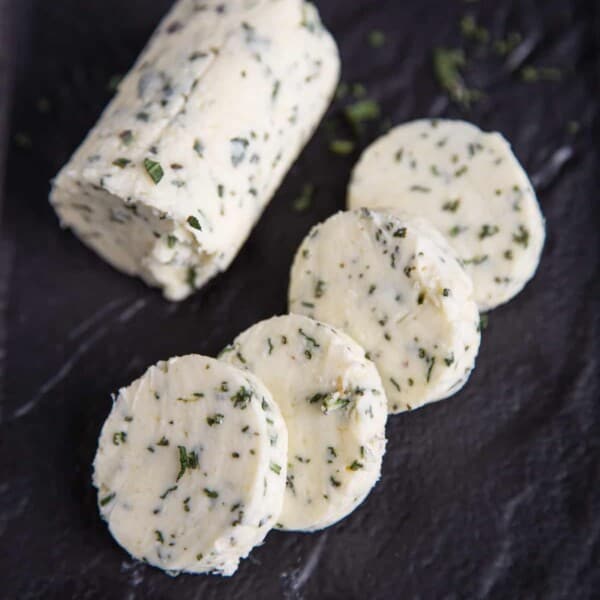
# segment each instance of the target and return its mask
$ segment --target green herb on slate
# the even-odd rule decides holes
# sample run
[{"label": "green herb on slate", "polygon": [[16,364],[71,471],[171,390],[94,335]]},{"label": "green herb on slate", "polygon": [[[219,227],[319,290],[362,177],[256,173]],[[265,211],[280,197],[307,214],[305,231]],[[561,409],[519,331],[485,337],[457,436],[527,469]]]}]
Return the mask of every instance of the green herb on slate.
[{"label": "green herb on slate", "polygon": [[297,212],[303,212],[310,208],[312,201],[315,189],[313,183],[306,183],[303,187],[301,195],[295,199],[293,205],[293,209]]},{"label": "green herb on slate", "polygon": [[478,90],[470,89],[466,87],[460,70],[466,66],[466,58],[462,49],[435,48],[433,55],[433,64],[435,76],[439,84],[448,94],[452,100],[468,109],[472,103],[478,100],[482,97],[482,93]]},{"label": "green herb on slate", "polygon": [[369,32],[368,39],[370,45],[374,48],[380,48],[385,44],[386,38],[385,34],[380,30],[373,30]]},{"label": "green herb on slate", "polygon": [[350,140],[340,139],[335,139],[330,142],[329,147],[330,151],[335,154],[339,155],[344,156],[351,154],[354,150],[355,146],[354,142]]}]

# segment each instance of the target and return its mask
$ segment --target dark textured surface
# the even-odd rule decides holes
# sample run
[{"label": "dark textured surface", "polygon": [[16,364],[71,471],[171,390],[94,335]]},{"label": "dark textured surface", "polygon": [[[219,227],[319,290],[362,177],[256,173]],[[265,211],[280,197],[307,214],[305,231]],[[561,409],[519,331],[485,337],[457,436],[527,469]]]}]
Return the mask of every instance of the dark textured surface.
[{"label": "dark textured surface", "polygon": [[[174,306],[137,281],[118,274],[60,228],[47,202],[48,182],[92,125],[110,96],[106,85],[111,75],[126,71],[170,1],[37,0],[12,1],[19,45],[2,36],[0,76],[6,79],[9,50],[18,61],[3,209],[0,263],[0,596],[7,598],[159,598],[276,598],[293,599],[490,598],[591,599],[600,593],[600,552],[599,209],[598,93],[600,28],[597,2],[552,1],[320,0],[319,5],[342,50],[345,81],[362,81],[393,124],[424,116],[464,116],[440,91],[431,73],[432,46],[463,44],[473,60],[466,73],[470,84],[484,89],[488,97],[465,116],[486,129],[499,129],[509,138],[536,185],[548,226],[547,243],[537,277],[516,300],[491,314],[476,369],[467,387],[452,399],[390,420],[388,449],[381,481],[361,509],[338,525],[315,535],[272,533],[231,578],[181,576],[175,579],[130,559],[113,541],[97,513],[89,469],[100,427],[110,407],[109,393],[140,375],[149,363],[186,352],[215,353],[251,322],[285,311],[287,277],[294,250],[310,226],[343,206],[345,188],[356,154],[344,159],[329,153],[327,126],[312,140],[231,269],[187,302]],[[525,40],[507,63],[460,39],[458,20],[467,11],[477,14],[495,38],[520,30]],[[561,67],[562,81],[525,84],[515,72],[521,63]],[[299,215],[290,208],[308,178],[318,189],[311,209]],[[373,27],[387,32],[386,45],[374,50],[365,40]],[[19,131],[30,135],[32,148],[19,148],[11,141]],[[362,139],[361,146],[378,134],[376,125]],[[39,98],[48,98],[49,111],[40,111]],[[576,135],[568,121],[581,123]]]}]

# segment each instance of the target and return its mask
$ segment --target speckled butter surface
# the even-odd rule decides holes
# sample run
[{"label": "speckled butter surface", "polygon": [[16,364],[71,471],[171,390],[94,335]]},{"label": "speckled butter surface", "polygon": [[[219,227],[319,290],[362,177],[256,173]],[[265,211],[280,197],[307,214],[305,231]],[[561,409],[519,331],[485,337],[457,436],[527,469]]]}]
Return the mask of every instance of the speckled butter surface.
[{"label": "speckled butter surface", "polygon": [[94,128],[55,180],[51,200],[63,225],[69,227],[87,244],[118,269],[162,288],[167,299],[181,300],[230,264],[285,174],[318,123],[331,98],[340,71],[336,44],[321,24],[315,7],[300,0],[180,0],[165,18]]},{"label": "speckled butter surface", "polygon": [[287,424],[289,435],[287,482],[283,509],[278,521],[278,528],[292,530],[317,530],[332,524],[345,517],[361,503],[379,478],[385,446],[386,399],[381,380],[373,363],[365,358],[363,349],[345,334],[327,325],[303,316],[293,314],[273,318],[257,323],[241,334],[222,353],[221,359],[256,374],[270,390]]},{"label": "speckled butter surface", "polygon": [[498,133],[486,133],[470,123],[450,120],[418,120],[397,127],[368,147],[354,170],[348,192],[348,208],[391,206],[428,219],[444,235],[455,250],[473,281],[475,298],[481,311],[491,309],[513,298],[533,276],[538,265],[545,238],[544,222],[532,185],[506,140]]},{"label": "speckled butter surface", "polygon": [[390,412],[396,413],[447,397],[464,385],[474,365],[480,342],[478,310],[472,296],[472,283],[454,254],[425,220],[404,218],[367,209],[338,213],[312,229],[298,250],[291,271],[289,294],[290,311],[307,315],[341,328],[365,348],[366,356],[375,362],[386,390]]},{"label": "speckled butter surface", "polygon": [[103,427],[94,464],[94,484],[98,489],[99,509],[116,541],[133,556],[168,571],[197,573],[212,572],[229,575],[235,572],[239,561],[261,542],[275,523],[282,507],[286,476],[287,430],[278,408],[267,389],[251,374],[210,358],[190,354],[149,367],[143,376],[118,393],[111,412]]}]

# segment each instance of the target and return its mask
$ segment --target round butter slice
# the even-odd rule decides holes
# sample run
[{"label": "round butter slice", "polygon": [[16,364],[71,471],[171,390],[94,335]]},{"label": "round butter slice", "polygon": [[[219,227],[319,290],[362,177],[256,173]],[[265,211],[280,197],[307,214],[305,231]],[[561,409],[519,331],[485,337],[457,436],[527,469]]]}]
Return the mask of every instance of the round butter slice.
[{"label": "round butter slice", "polygon": [[365,358],[365,350],[346,335],[327,325],[299,315],[290,314],[262,321],[242,333],[222,354],[222,359],[256,374],[270,390],[285,419],[289,434],[287,485],[283,508],[277,525],[280,529],[312,531],[329,526],[348,515],[363,501],[379,478],[385,446],[386,400],[380,377],[373,363]]},{"label": "round butter slice", "polygon": [[261,543],[278,518],[283,502],[286,474],[287,430],[278,408],[268,390],[252,375],[216,360],[195,354],[171,359],[149,368],[143,376],[118,392],[112,410],[103,427],[94,464],[94,484],[98,489],[99,509],[116,541],[134,557],[171,572],[234,574],[239,562],[256,545]]},{"label": "round butter slice", "polygon": [[377,366],[387,395],[389,412],[396,413],[447,397],[464,385],[474,365],[480,342],[478,309],[472,297],[472,282],[441,236],[423,220],[403,218],[390,214],[361,209],[356,211],[338,213],[312,229],[299,248],[292,267],[289,294],[289,311],[303,314],[328,323],[343,330],[365,348],[366,354]]},{"label": "round butter slice", "polygon": [[473,281],[475,298],[480,310],[489,310],[512,299],[534,275],[539,263],[545,236],[544,221],[532,185],[504,137],[498,133],[486,133],[470,123],[450,120],[419,120],[396,127],[365,150],[353,173],[348,193],[348,208],[389,206],[426,218],[448,239]]}]

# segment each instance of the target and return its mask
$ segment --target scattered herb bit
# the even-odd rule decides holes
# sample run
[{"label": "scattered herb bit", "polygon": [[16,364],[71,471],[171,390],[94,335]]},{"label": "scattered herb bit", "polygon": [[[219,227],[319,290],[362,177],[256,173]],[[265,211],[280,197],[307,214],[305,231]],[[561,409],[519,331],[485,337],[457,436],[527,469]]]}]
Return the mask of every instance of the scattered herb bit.
[{"label": "scattered herb bit", "polygon": [[281,84],[280,80],[276,80],[273,85],[272,94],[271,96],[273,101],[277,98],[278,95],[280,90]]},{"label": "scattered herb bit", "polygon": [[365,86],[363,84],[359,83],[354,83],[352,86],[352,94],[355,99],[359,99],[364,98],[367,94],[367,90]]},{"label": "scattered herb bit", "polygon": [[471,15],[465,15],[460,22],[460,28],[463,36],[468,39],[483,44],[488,44],[490,37],[489,31],[485,28],[477,24],[475,17]]},{"label": "scattered herb bit", "polygon": [[167,446],[169,445],[169,441],[168,440],[164,435],[157,443],[158,446]]},{"label": "scattered herb bit", "polygon": [[119,85],[123,78],[123,74],[113,74],[109,79],[107,83],[107,90],[112,93],[116,92],[119,86]]},{"label": "scattered herb bit", "polygon": [[390,377],[390,381],[392,384],[396,389],[399,393],[401,390],[400,384],[394,379],[394,378]]},{"label": "scattered herb bit", "polygon": [[332,394],[326,394],[323,398],[321,405],[322,412],[326,415],[335,410],[339,409],[343,409],[347,407],[350,403],[350,398],[346,397],[339,396]]},{"label": "scattered herb bit", "polygon": [[358,461],[356,460],[354,460],[347,468],[352,471],[356,471],[364,468],[364,465]]},{"label": "scattered herb bit", "polygon": [[385,43],[386,37],[384,33],[380,30],[373,30],[369,32],[368,39],[370,45],[374,48],[378,48],[382,47]]},{"label": "scattered herb bit", "polygon": [[203,229],[202,228],[196,216],[189,216],[187,220],[187,223],[193,228],[201,231]]},{"label": "scattered herb bit", "polygon": [[581,126],[579,122],[577,121],[572,120],[568,122],[567,127],[567,132],[571,135],[576,135],[579,131]]},{"label": "scattered herb bit", "polygon": [[507,260],[512,260],[513,258],[513,251],[509,249],[503,253],[504,258]]},{"label": "scattered herb bit", "polygon": [[206,418],[208,425],[212,427],[212,426],[221,424],[222,423],[224,419],[224,415],[219,413],[210,416]]},{"label": "scattered herb bit", "polygon": [[218,498],[219,494],[217,491],[212,490],[208,488],[204,488],[204,490],[203,490],[206,496],[212,499],[214,499]]},{"label": "scattered herb bit", "polygon": [[415,191],[423,193],[427,193],[431,192],[431,189],[427,187],[419,185],[414,185],[410,187],[411,192],[412,191]]},{"label": "scattered herb bit", "polygon": [[306,183],[303,187],[302,191],[299,197],[295,199],[293,205],[293,209],[297,212],[303,212],[310,208],[315,190],[314,185],[310,183]]},{"label": "scattered herb bit", "polygon": [[347,119],[356,131],[360,131],[362,124],[366,121],[378,119],[380,115],[380,108],[378,103],[370,98],[366,100],[361,100],[344,108],[344,113]]},{"label": "scattered herb bit", "polygon": [[185,512],[190,512],[190,510],[189,503],[191,499],[192,498],[188,497],[187,498],[183,500],[183,507]]},{"label": "scattered herb bit", "polygon": [[31,138],[28,133],[22,132],[17,132],[15,135],[14,140],[17,147],[21,149],[30,149],[32,146],[32,142]]},{"label": "scattered herb bit", "polygon": [[120,168],[124,168],[129,164],[132,162],[128,159],[124,158],[116,158],[112,163],[113,165],[118,167]]},{"label": "scattered herb bit", "polygon": [[316,298],[320,298],[324,295],[325,291],[325,283],[324,281],[319,279],[316,284],[314,294]]},{"label": "scattered herb bit", "polygon": [[316,348],[320,347],[320,344],[312,337],[308,335],[304,332],[302,328],[298,330],[301,336],[303,337],[311,344]]},{"label": "scattered herb bit", "polygon": [[420,292],[418,296],[417,301],[418,305],[422,305],[424,302],[425,297],[425,293],[424,292]]},{"label": "scattered herb bit", "polygon": [[178,486],[176,485],[173,486],[168,488],[160,497],[160,499],[164,499],[163,500],[172,492],[178,489]]},{"label": "scattered herb bit", "polygon": [[454,362],[455,361],[454,354],[452,354],[448,357],[444,358],[444,361],[447,367],[451,366]]},{"label": "scattered herb bit", "polygon": [[127,145],[131,144],[133,140],[133,134],[131,130],[123,130],[119,135],[119,137],[124,144]]},{"label": "scattered herb bit", "polygon": [[448,297],[450,294],[450,289],[446,288],[443,288],[442,293],[442,294],[444,297]]},{"label": "scattered herb bit", "polygon": [[518,232],[512,236],[514,242],[521,245],[526,248],[528,247],[530,235],[529,231],[524,225],[519,225]]},{"label": "scattered herb bit", "polygon": [[158,184],[161,180],[164,174],[164,171],[159,163],[148,158],[145,158],[143,162],[144,168],[155,184]]},{"label": "scattered herb bit", "polygon": [[496,53],[501,56],[506,56],[512,52],[522,41],[522,37],[520,33],[516,32],[512,32],[504,39],[495,40],[493,46]]},{"label": "scattered herb bit", "polygon": [[249,390],[242,386],[231,399],[235,408],[245,409],[248,405],[252,398],[252,391]]},{"label": "scattered herb bit", "polygon": [[458,225],[454,225],[449,231],[449,235],[452,237],[455,237],[466,230],[466,227],[462,227]]},{"label": "scattered herb bit", "polygon": [[435,48],[433,58],[434,73],[440,86],[447,92],[451,99],[467,108],[474,102],[480,99],[482,95],[480,91],[472,89],[466,87],[462,76],[460,70],[466,66],[466,59],[463,51],[459,49]]},{"label": "scattered herb bit", "polygon": [[331,484],[335,487],[339,487],[341,486],[341,482],[338,480],[337,480],[332,476],[331,475],[330,480]]},{"label": "scattered herb bit", "polygon": [[115,494],[114,492],[110,494],[99,500],[100,506],[104,506],[111,502],[116,496],[116,492]]},{"label": "scattered herb bit", "polygon": [[462,262],[465,266],[470,264],[475,265],[479,265],[486,261],[489,257],[488,255],[478,255],[468,259],[463,259]]},{"label": "scattered herb bit", "polygon": [[270,470],[274,472],[275,474],[279,475],[281,472],[281,466],[275,463],[271,462],[270,465]]},{"label": "scattered herb bit", "polygon": [[350,154],[355,150],[355,145],[353,141],[349,140],[339,139],[330,141],[329,148],[331,152],[338,155],[345,156]]},{"label": "scattered herb bit", "polygon": [[127,433],[122,431],[121,432],[117,432],[113,434],[113,444],[118,446],[119,445],[125,443],[127,438]]},{"label": "scattered herb bit", "polygon": [[457,200],[445,202],[442,207],[442,210],[450,212],[456,212],[458,209],[460,205],[460,199],[455,199]]},{"label": "scattered herb bit", "polygon": [[156,541],[162,544],[164,543],[164,537],[161,531],[157,530],[155,530],[154,533],[155,533]]},{"label": "scattered herb bit", "polygon": [[489,318],[488,314],[484,313],[480,313],[480,320],[478,330],[482,331],[486,330],[489,324]]},{"label": "scattered herb bit", "polygon": [[168,235],[167,238],[167,244],[168,248],[172,248],[175,246],[177,242],[177,238],[176,237],[172,235]]},{"label": "scattered herb bit", "polygon": [[187,469],[196,469],[199,464],[197,453],[193,451],[188,453],[184,446],[178,446],[179,460],[180,468],[176,480],[178,482],[185,473]]},{"label": "scattered herb bit", "polygon": [[193,148],[197,155],[201,158],[203,158],[204,146],[200,140],[196,139],[193,144]]},{"label": "scattered herb bit", "polygon": [[481,228],[480,232],[479,233],[479,239],[484,239],[487,237],[491,237],[499,232],[499,227],[494,225],[494,226],[486,224],[484,224]]},{"label": "scattered herb bit", "polygon": [[268,351],[269,356],[272,352],[274,348],[273,344],[272,343],[271,338],[268,338],[267,341],[269,350]]},{"label": "scattered herb bit", "polygon": [[538,68],[531,66],[527,66],[522,69],[520,74],[523,81],[527,83],[531,83],[541,81],[560,81],[562,78],[562,73],[559,68],[551,67],[544,67]]},{"label": "scattered herb bit", "polygon": [[150,117],[148,113],[143,111],[136,113],[136,119],[143,122],[148,122]]}]

